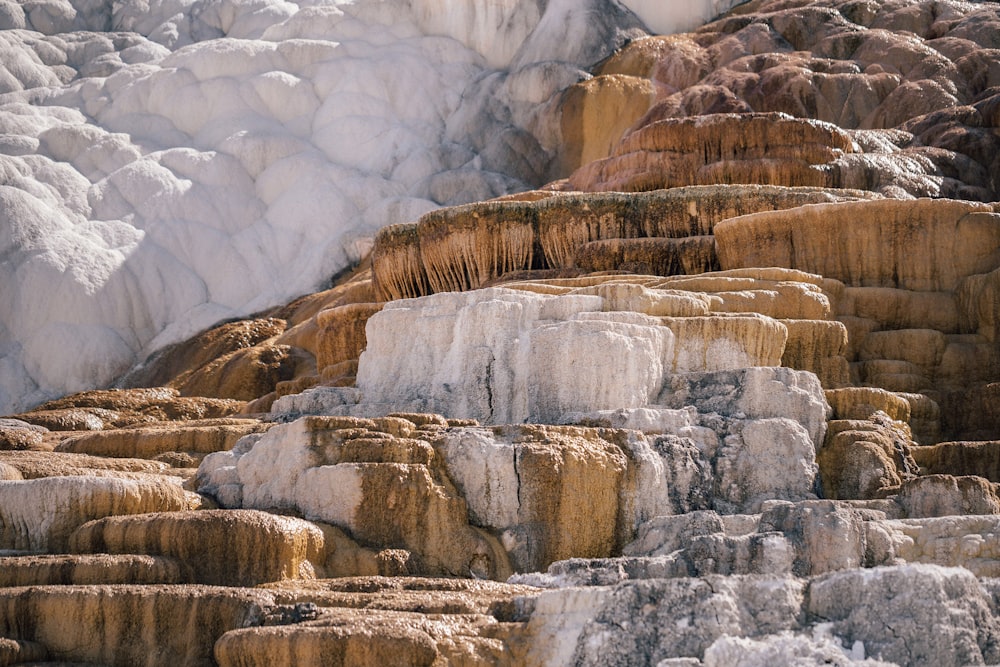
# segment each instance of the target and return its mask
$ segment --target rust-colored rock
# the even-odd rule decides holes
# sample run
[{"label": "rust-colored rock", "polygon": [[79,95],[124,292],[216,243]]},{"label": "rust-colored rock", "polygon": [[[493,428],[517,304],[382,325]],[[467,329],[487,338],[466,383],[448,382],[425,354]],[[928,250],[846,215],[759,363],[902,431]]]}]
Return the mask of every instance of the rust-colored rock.
[{"label": "rust-colored rock", "polygon": [[560,104],[561,139],[564,147],[560,166],[555,175],[559,177],[567,175],[582,165],[606,157],[630,127],[644,115],[654,101],[654,83],[646,76],[631,76],[624,74],[610,73],[577,83],[562,93]]},{"label": "rust-colored rock", "polygon": [[365,333],[365,326],[369,317],[381,309],[382,303],[358,303],[319,311],[315,319],[320,331],[317,342],[316,365],[321,373],[330,366],[358,359],[366,344]]},{"label": "rust-colored rock", "polygon": [[156,353],[140,367],[128,375],[123,382],[125,387],[155,387],[167,385],[178,377],[192,372],[228,354],[253,347],[284,332],[288,322],[275,318],[241,320],[220,325],[202,333],[184,342],[170,346]]},{"label": "rust-colored rock", "polygon": [[576,253],[575,262],[577,266],[589,272],[608,271],[625,271],[638,274],[667,276],[679,274],[695,274],[718,269],[713,236],[696,236],[677,239],[665,238],[611,239],[582,244]]},{"label": "rust-colored rock", "polygon": [[[587,243],[620,239],[677,239],[710,236],[716,222],[753,212],[791,208],[807,204],[873,197],[862,191],[756,185],[725,187],[715,185],[678,188],[646,193],[569,193],[525,201],[506,199],[452,208],[427,214],[416,224],[387,226],[377,234],[373,254],[373,276],[380,300],[414,297],[445,290],[466,290],[494,283],[499,277],[531,269],[562,269],[574,267],[579,249]],[[714,268],[715,260],[705,255],[707,239],[685,242],[699,247],[687,271],[707,262]],[[666,244],[686,247],[682,241]],[[655,245],[664,241],[639,241]]]},{"label": "rust-colored rock", "polygon": [[279,382],[290,380],[298,374],[303,366],[310,366],[314,369],[314,359],[303,350],[285,345],[261,344],[249,348],[237,350],[217,358],[188,374],[183,375],[172,381],[171,385],[177,388],[182,396],[202,396],[243,401],[249,401],[271,391]]}]

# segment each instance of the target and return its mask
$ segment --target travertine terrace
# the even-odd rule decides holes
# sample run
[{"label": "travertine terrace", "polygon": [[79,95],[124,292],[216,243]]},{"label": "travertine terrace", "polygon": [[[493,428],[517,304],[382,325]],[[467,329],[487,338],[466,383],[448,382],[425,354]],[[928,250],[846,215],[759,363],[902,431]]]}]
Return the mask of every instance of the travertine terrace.
[{"label": "travertine terrace", "polygon": [[[0,421],[0,664],[252,666],[315,665],[762,667],[784,665],[931,666],[1000,665],[1000,2],[944,0],[753,0],[682,15],[653,2],[500,2],[488,12],[473,2],[449,19],[448,3],[182,3],[181,14],[52,2],[0,3],[0,260],[27,276],[24,288],[0,284],[0,403],[19,407]],[[101,242],[105,259],[148,236],[162,250],[145,274],[132,262],[58,262],[71,237],[44,245],[65,219]],[[196,123],[153,85],[207,102]],[[339,270],[324,288],[287,301],[317,270]],[[314,214],[335,218],[336,245],[305,219]],[[235,285],[204,269],[237,257]],[[159,178],[147,201],[129,189]],[[61,266],[71,283],[41,279]],[[40,401],[45,391],[81,389],[87,390]],[[22,335],[61,308],[69,314]],[[195,325],[226,320],[182,341]],[[72,366],[63,385],[55,361]],[[255,232],[233,232],[245,217]]]}]

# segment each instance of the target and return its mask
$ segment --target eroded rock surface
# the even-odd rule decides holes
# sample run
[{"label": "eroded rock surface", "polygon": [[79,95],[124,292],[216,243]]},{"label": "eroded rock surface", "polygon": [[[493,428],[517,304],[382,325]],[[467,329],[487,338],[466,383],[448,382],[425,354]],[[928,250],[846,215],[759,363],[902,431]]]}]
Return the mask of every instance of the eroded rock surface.
[{"label": "eroded rock surface", "polygon": [[[212,327],[143,361],[110,390],[82,391],[0,421],[0,664],[239,665],[317,664],[761,666],[788,665],[981,665],[999,663],[1000,405],[1000,226],[997,200],[998,3],[754,0],[690,34],[638,38],[645,30],[703,15],[696,3],[629,2],[369,3],[308,7],[274,2],[86,5],[0,3],[0,117],[0,207],[14,223],[7,249],[20,285],[56,284],[42,300],[3,290],[0,309],[20,314],[0,323],[0,404],[33,405],[53,386],[105,387],[124,362],[238,311],[256,314]],[[341,268],[362,259],[323,290],[262,311]],[[63,266],[42,236],[56,229],[74,258]],[[66,326],[36,328],[53,311]],[[590,75],[577,65],[610,54]],[[538,189],[466,204],[528,185]]]}]

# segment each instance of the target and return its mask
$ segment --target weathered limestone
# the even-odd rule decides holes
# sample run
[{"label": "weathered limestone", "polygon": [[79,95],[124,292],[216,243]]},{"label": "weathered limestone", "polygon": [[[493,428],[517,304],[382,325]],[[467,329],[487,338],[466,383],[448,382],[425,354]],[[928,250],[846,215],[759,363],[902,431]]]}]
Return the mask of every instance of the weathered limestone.
[{"label": "weathered limestone", "polygon": [[850,385],[849,365],[845,356],[848,342],[848,331],[841,322],[822,320],[787,320],[781,320],[788,334],[780,365],[797,369],[810,371],[816,374],[824,388],[836,388]]},{"label": "weathered limestone", "polygon": [[130,387],[152,387],[165,386],[172,382],[177,386],[196,370],[236,351],[248,349],[275,337],[284,332],[288,324],[285,320],[271,317],[225,323],[201,334],[185,344],[170,346],[158,352],[139,368],[129,374],[126,381]]},{"label": "weathered limestone", "polygon": [[908,479],[902,485],[897,496],[897,500],[909,516],[931,517],[944,516],[989,515],[1000,513],[1000,500],[993,485],[988,480],[978,476],[965,476],[939,475],[931,474]]},{"label": "weathered limestone", "polygon": [[[970,515],[938,514],[944,503],[970,498],[956,487],[957,478],[927,478],[932,484],[907,483],[921,488],[881,501],[851,504],[827,500],[772,503],[757,515],[720,515],[712,511],[697,511],[681,515],[657,517],[643,525],[636,540],[623,548],[623,557],[606,559],[576,559],[553,563],[546,572],[516,576],[511,580],[546,587],[608,585],[631,579],[685,578],[692,576],[765,574],[775,576],[811,577],[830,572],[912,563],[966,568],[978,577],[995,577],[998,569],[994,536],[999,523],[996,514]],[[940,501],[936,507],[928,500]]]},{"label": "weathered limestone", "polygon": [[930,200],[879,200],[815,205],[788,212],[763,212],[726,220],[715,228],[720,264],[724,269],[757,266],[779,266],[817,273],[852,286],[888,287],[919,291],[953,291],[965,277],[990,271],[1000,263],[1000,216],[990,206],[954,201]]},{"label": "weathered limestone", "polygon": [[583,166],[569,177],[569,187],[583,191],[619,191],[636,192],[690,185],[757,183],[773,185],[826,187],[832,185],[821,166],[857,149],[856,145],[844,131],[831,124],[794,118],[784,114],[720,114],[660,120],[643,125],[626,136],[609,157]]},{"label": "weathered limestone", "polygon": [[38,448],[42,443],[47,429],[16,419],[0,419],[0,451],[7,450],[25,450]]},{"label": "weathered limestone", "polygon": [[[813,497],[816,441],[824,426],[825,407],[815,377],[785,369],[749,369],[741,376],[731,373],[730,396],[706,407],[711,413],[700,419],[695,411],[647,408],[621,422],[643,419],[669,432],[656,436],[603,428],[535,426],[443,426],[443,419],[420,426],[409,418],[391,417],[372,420],[340,417],[310,417],[276,427],[263,436],[249,436],[232,451],[208,455],[197,473],[197,489],[215,497],[223,506],[297,511],[310,520],[327,522],[346,530],[352,538],[375,549],[403,548],[412,553],[413,571],[498,577],[507,572],[542,568],[556,560],[577,556],[606,557],[632,538],[639,524],[659,515],[713,507],[726,512],[754,510],[765,500],[776,498],[799,499]],[[618,419],[598,412],[571,416],[585,422]],[[769,416],[779,410],[803,422]]]},{"label": "weathered limestone", "polygon": [[240,349],[215,359],[191,372],[176,379],[172,383],[184,396],[203,396],[244,401],[252,400],[275,389],[278,383],[290,380],[301,373],[301,366],[313,366],[314,360],[297,348],[265,342],[245,349]]},{"label": "weathered limestone", "polygon": [[43,586],[39,587],[0,589],[0,636],[35,643],[45,648],[50,658],[73,663],[94,663],[115,666],[191,666],[211,664],[215,641],[228,630],[260,624],[264,619],[265,610],[273,604],[273,597],[267,591],[198,586]]},{"label": "weathered limestone", "polygon": [[215,425],[195,425],[180,427],[166,425],[117,429],[72,437],[65,440],[56,448],[60,452],[87,454],[97,456],[153,459],[158,456],[170,452],[186,452],[196,454],[204,454],[229,449],[246,434],[265,431],[270,426],[255,420],[239,420],[234,423],[226,423]]},{"label": "weathered limestone", "polygon": [[944,442],[929,446],[910,448],[915,461],[926,474],[978,475],[994,482],[1000,482],[1000,441],[972,441],[968,442]]},{"label": "weathered limestone", "polygon": [[[441,412],[457,418],[472,418],[488,423],[532,421],[553,423],[564,412],[645,405],[658,390],[664,373],[671,363],[673,333],[651,317],[631,312],[603,312],[606,300],[598,296],[576,295],[550,297],[499,289],[488,289],[465,294],[445,294],[389,304],[367,324],[368,347],[361,359],[357,382],[366,403],[387,404],[392,410]],[[396,334],[401,331],[409,332],[404,340]]]},{"label": "weathered limestone", "polygon": [[176,511],[194,508],[199,504],[194,495],[184,491],[177,480],[168,478],[134,480],[117,478],[76,476],[0,482],[0,548],[56,553],[64,551],[74,530],[90,520],[122,514],[139,514],[156,511]]},{"label": "weathered limestone", "polygon": [[588,79],[570,87],[562,93],[560,104],[560,126],[563,149],[559,175],[567,174],[584,164],[605,157],[633,124],[643,116],[655,100],[655,87],[644,72],[641,76],[608,73],[607,75]]},{"label": "weathered limestone", "polygon": [[6,588],[21,586],[121,584],[169,584],[194,583],[183,578],[184,567],[178,560],[159,556],[133,555],[88,554],[84,555],[64,555],[8,556],[0,558],[0,587]]},{"label": "weathered limestone", "polygon": [[96,390],[72,395],[43,404],[29,412],[16,416],[21,420],[55,431],[80,430],[98,430],[159,421],[226,417],[239,411],[244,403],[231,399],[183,397],[175,388],[159,387],[155,388],[116,390]]},{"label": "weathered limestone", "polygon": [[911,416],[911,404],[901,395],[875,387],[847,387],[842,389],[826,390],[824,394],[832,409],[834,419],[855,420],[863,420],[867,419],[876,412],[882,412],[886,414],[893,420],[907,422]]},{"label": "weathered limestone", "polygon": [[998,660],[996,640],[997,622],[990,609],[990,601],[972,574],[965,570],[910,565],[906,566],[832,573],[810,582],[806,611],[833,622],[833,632],[850,643],[862,641],[866,652],[886,660],[918,667],[940,665],[987,664]]},{"label": "weathered limestone", "polygon": [[917,473],[918,469],[910,454],[912,441],[901,422],[893,421],[882,413],[877,413],[864,420],[834,420],[830,422],[826,440],[817,455],[824,497],[838,499],[868,499],[880,497]]},{"label": "weathered limestone", "polygon": [[[996,27],[996,15],[989,6],[971,10],[956,3],[916,2],[906,8],[839,1],[817,6],[761,1],[692,34],[648,38],[628,44],[599,70],[590,87],[602,89],[601,79],[625,76],[649,78],[658,92],[656,102],[609,158],[586,165],[573,178],[588,170],[603,169],[604,177],[589,184],[596,189],[645,189],[671,175],[682,183],[709,182],[775,182],[813,178],[828,185],[876,190],[894,197],[931,196],[989,201],[996,196],[995,174],[1000,140],[985,128],[994,127],[996,73],[990,56],[997,47],[986,26]],[[736,137],[726,136],[727,117],[758,118],[768,112],[831,123],[853,141],[853,150],[813,170],[803,169],[817,151],[781,142],[750,142],[749,149]],[[694,123],[711,117],[720,129],[704,138],[705,147],[685,154],[624,151],[623,146],[645,132],[651,136],[657,123]],[[742,160],[711,164],[692,173],[688,163],[702,160],[691,155],[711,154],[714,141],[729,146],[734,155],[751,153]]]},{"label": "weathered limestone", "polygon": [[817,445],[822,442],[830,407],[822,397],[822,390],[816,377],[809,373],[783,368],[745,368],[733,370],[676,375],[669,378],[656,404],[671,408],[693,406],[701,413],[714,413],[739,419],[791,419],[803,427],[811,441]]},{"label": "weathered limestone", "polygon": [[800,612],[803,584],[795,580],[764,577],[709,577],[702,578],[651,580],[624,583],[614,587],[574,588],[544,592],[538,597],[526,631],[532,640],[524,660],[525,664],[570,665],[625,665],[636,656],[643,656],[645,664],[656,664],[667,657],[700,657],[718,637],[768,634],[793,629]]},{"label": "weathered limestone", "polygon": [[344,528],[361,544],[405,548],[421,560],[419,568],[423,573],[502,578],[510,571],[505,552],[493,538],[469,525],[465,503],[437,462],[431,445],[412,436],[416,426],[407,420],[392,417],[378,422],[347,418],[308,418],[274,429],[258,440],[248,442],[246,448],[207,457],[199,472],[199,488],[216,496],[224,506],[276,510],[296,510],[308,519],[322,521]]},{"label": "weathered limestone", "polygon": [[16,471],[19,475],[8,479],[32,479],[46,477],[81,476],[119,477],[137,479],[167,473],[170,467],[167,463],[142,459],[110,458],[80,454],[53,452],[18,452],[0,452],[0,464]]},{"label": "weathered limestone", "polygon": [[581,244],[575,254],[574,261],[577,267],[589,272],[621,270],[639,274],[654,275],[696,274],[718,269],[714,236],[694,236],[677,239],[667,238],[608,239]]},{"label": "weathered limestone", "polygon": [[357,359],[366,346],[365,326],[369,318],[383,308],[381,303],[360,303],[341,306],[320,311],[315,318],[319,330],[317,342],[316,365],[320,371],[330,366]]},{"label": "weathered limestone", "polygon": [[728,317],[715,315],[702,317],[662,318],[662,323],[673,332],[675,338],[672,358],[667,369],[676,373],[727,370],[759,366],[779,366],[787,337],[787,329],[779,322],[769,317],[757,315],[736,315]]},{"label": "weathered limestone", "polygon": [[324,539],[322,531],[308,522],[299,519],[249,510],[204,510],[189,512],[165,512],[127,516],[113,516],[86,523],[69,536],[68,549],[74,553],[140,554],[169,557],[183,563],[195,583],[234,586],[249,586],[285,579],[307,579],[315,577],[315,566],[323,561]]},{"label": "weathered limestone", "polygon": [[[350,414],[400,411],[437,411],[459,418],[473,418],[486,423],[527,422],[554,423],[565,413],[641,407],[654,401],[667,374],[779,365],[785,348],[786,325],[763,315],[738,313],[691,317],[698,302],[675,292],[664,293],[634,285],[610,282],[605,285],[554,295],[491,288],[465,294],[444,294],[391,304],[368,321],[368,346],[358,366],[358,387],[364,400],[358,412],[350,412],[350,399],[344,398]],[[295,403],[282,400],[274,409]],[[683,316],[652,317],[675,312]],[[409,332],[405,339],[396,335],[400,330]]]},{"label": "weathered limestone", "polygon": [[562,193],[539,199],[519,200],[507,199],[451,208],[425,215],[418,223],[393,225],[378,231],[372,256],[372,273],[379,301],[421,296],[440,291],[462,291],[480,287],[508,273],[535,268],[566,268],[592,265],[594,252],[608,252],[595,245],[586,253],[582,248],[590,243],[617,241],[634,263],[657,248],[669,247],[683,253],[677,260],[645,259],[659,273],[693,272],[715,268],[716,261],[707,239],[683,241],[679,239],[710,236],[716,222],[754,212],[792,208],[806,204],[870,198],[875,195],[857,190],[759,185],[730,186],[702,185],[641,193]]},{"label": "weathered limestone", "polygon": [[376,612],[339,609],[323,614],[320,620],[289,626],[235,630],[224,634],[215,646],[215,659],[220,666],[244,667],[283,664],[306,664],[338,666],[392,664],[429,666],[449,658],[471,665],[509,665],[501,639],[483,639],[479,633],[488,634],[490,628],[498,625],[496,620],[486,616],[470,618],[457,615],[442,615],[435,618],[419,613],[380,610]]}]

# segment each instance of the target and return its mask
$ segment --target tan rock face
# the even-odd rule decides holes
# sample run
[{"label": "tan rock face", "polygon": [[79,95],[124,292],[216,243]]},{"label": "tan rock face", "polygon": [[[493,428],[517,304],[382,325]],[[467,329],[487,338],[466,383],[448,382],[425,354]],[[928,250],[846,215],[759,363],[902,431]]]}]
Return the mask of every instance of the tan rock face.
[{"label": "tan rock face", "polygon": [[159,421],[224,417],[238,412],[243,404],[239,401],[228,399],[181,397],[176,389],[160,387],[144,389],[110,390],[84,392],[46,403],[31,411],[18,416],[21,420],[56,431],[83,430],[98,430]]},{"label": "tan rock face", "polygon": [[171,346],[157,353],[139,370],[130,374],[127,380],[130,386],[163,386],[229,354],[253,347],[277,336],[285,331],[288,322],[275,318],[265,318],[227,323],[205,332],[182,344]]},{"label": "tan rock face", "polygon": [[709,236],[718,221],[752,212],[791,208],[799,205],[867,197],[866,192],[842,190],[834,191],[817,188],[759,186],[735,188],[704,186],[630,195],[615,194],[562,194],[532,201],[497,201],[464,206],[426,214],[416,225],[396,225],[382,229],[376,237],[372,263],[373,277],[380,300],[421,296],[440,291],[472,289],[493,281],[506,273],[535,268],[572,268],[598,251],[599,245],[580,256],[583,246],[594,242],[633,238],[623,248],[648,248],[628,251],[647,257],[659,247],[675,247],[677,260],[647,258],[646,262],[672,274],[685,267],[701,272],[706,262],[714,266],[714,256],[697,237]]},{"label": "tan rock face", "polygon": [[3,561],[3,568],[0,572],[0,586],[5,588],[23,586],[125,584],[168,584],[191,583],[184,580],[182,563],[170,558],[130,554],[124,555],[88,554],[84,555],[47,555],[7,557]]},{"label": "tan rock face", "polygon": [[69,539],[68,548],[74,553],[142,554],[167,557],[179,562],[186,571],[190,571],[193,583],[232,586],[248,586],[285,579],[315,578],[315,565],[323,562],[324,538],[320,529],[303,520],[248,510],[205,510],[193,512],[169,512],[131,516],[114,516],[86,523],[76,530]]},{"label": "tan rock face", "polygon": [[259,624],[273,598],[264,591],[185,586],[44,586],[40,587],[0,589],[0,634],[45,646],[50,657],[69,662],[82,662],[113,665],[202,665],[211,663],[215,641],[228,630]]},{"label": "tan rock face", "polygon": [[71,534],[76,528],[93,519],[122,514],[137,514],[154,511],[177,511],[195,507],[199,503],[181,488],[179,482],[168,478],[133,480],[114,478],[84,477],[50,477],[39,479],[0,482],[0,548],[57,553],[65,549]]},{"label": "tan rock face", "polygon": [[259,344],[252,347],[235,351],[213,360],[189,374],[177,378],[170,383],[184,396],[206,396],[247,401],[272,391],[279,382],[290,380],[301,373],[299,366],[310,366],[310,370],[315,370],[313,357],[289,346],[269,344]]},{"label": "tan rock face", "polygon": [[47,429],[20,420],[8,419],[0,419],[0,450],[27,450],[39,448],[42,444]]},{"label": "tan rock face", "polygon": [[798,119],[778,114],[741,115],[735,114],[714,114],[687,119],[666,119],[644,125],[627,136],[608,158],[585,165],[571,175],[567,184],[573,189],[584,191],[618,191],[637,192],[688,185],[755,183],[783,186],[806,186],[821,187],[831,185],[820,165],[831,162],[856,148],[849,136],[834,125]]},{"label": "tan rock face", "polygon": [[142,459],[112,458],[82,454],[55,452],[38,452],[19,451],[15,452],[0,452],[0,463],[18,472],[19,477],[13,479],[33,479],[47,477],[82,476],[103,476],[133,478],[137,479],[165,473],[170,468],[167,463]]},{"label": "tan rock face", "polygon": [[792,214],[765,212],[726,221],[715,228],[720,261],[724,269],[757,266],[781,266],[820,274],[852,286],[893,287],[917,291],[953,291],[964,278],[989,271],[1000,262],[1000,219],[991,207],[951,201],[929,200],[908,201],[885,200],[866,202],[849,202],[798,209]]},{"label": "tan rock face", "polygon": [[320,371],[334,365],[357,360],[361,353],[366,348],[365,326],[369,317],[381,309],[382,304],[374,303],[359,303],[327,309],[319,312],[315,318],[319,331],[317,340],[316,365]]},{"label": "tan rock face", "polygon": [[194,424],[179,427],[166,424],[155,426],[117,429],[67,438],[56,448],[61,452],[86,454],[98,456],[153,459],[157,456],[172,452],[182,452],[202,455],[231,448],[245,434],[265,431],[269,425],[248,419],[244,420],[233,420],[229,423],[200,425]]},{"label": "tan rock face", "polygon": [[632,76],[608,73],[576,84],[565,91],[560,102],[561,138],[565,147],[561,164],[557,170],[557,176],[570,173],[578,167],[606,156],[631,126],[643,116],[655,100],[655,83],[646,76]]},{"label": "tan rock face", "polygon": [[831,420],[825,443],[816,455],[825,497],[839,499],[868,499],[882,497],[917,474],[918,468],[911,454],[913,443],[905,423],[893,420],[883,413],[876,412],[867,420]]},{"label": "tan rock face", "polygon": [[509,645],[524,615],[517,608],[529,607],[537,590],[530,587],[469,580],[444,579],[382,578],[321,580],[304,586],[268,586],[278,603],[292,604],[307,598],[324,606],[315,617],[292,625],[237,630],[225,634],[215,646],[215,659],[222,665],[323,664],[404,664],[515,665]]}]

